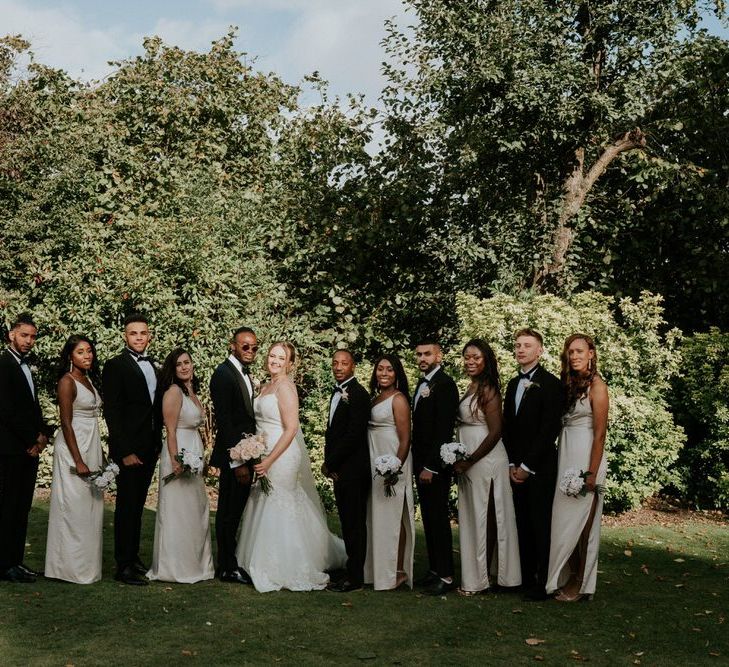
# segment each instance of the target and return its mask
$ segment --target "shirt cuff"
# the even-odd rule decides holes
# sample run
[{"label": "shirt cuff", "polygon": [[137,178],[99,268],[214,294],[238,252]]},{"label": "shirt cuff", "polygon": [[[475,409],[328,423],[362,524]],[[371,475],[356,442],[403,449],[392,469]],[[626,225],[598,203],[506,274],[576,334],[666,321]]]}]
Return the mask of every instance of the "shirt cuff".
[{"label": "shirt cuff", "polygon": [[519,467],[528,473],[532,475],[536,474],[523,463],[519,465]]},{"label": "shirt cuff", "polygon": [[244,463],[240,461],[231,461],[229,464],[230,468],[233,469],[244,465]]},{"label": "shirt cuff", "polygon": [[438,472],[430,469],[424,466],[424,468],[423,469],[431,473],[436,475],[439,474]]}]

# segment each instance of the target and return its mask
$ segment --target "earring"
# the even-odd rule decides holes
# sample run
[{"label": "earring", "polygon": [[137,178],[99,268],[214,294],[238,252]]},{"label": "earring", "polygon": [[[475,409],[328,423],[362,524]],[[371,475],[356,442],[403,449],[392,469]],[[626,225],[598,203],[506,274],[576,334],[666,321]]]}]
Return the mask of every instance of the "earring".
[{"label": "earring", "polygon": [[73,369],[73,363],[71,360],[70,363],[69,373],[72,373]]}]

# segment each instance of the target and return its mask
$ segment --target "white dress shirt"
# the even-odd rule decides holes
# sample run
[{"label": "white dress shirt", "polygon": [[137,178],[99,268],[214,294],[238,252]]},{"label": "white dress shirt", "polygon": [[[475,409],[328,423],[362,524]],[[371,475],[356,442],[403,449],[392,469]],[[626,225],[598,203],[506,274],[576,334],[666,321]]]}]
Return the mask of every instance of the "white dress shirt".
[{"label": "white dress shirt", "polygon": [[128,348],[127,349],[137,363],[145,378],[150,398],[151,403],[154,404],[157,382],[155,370],[150,360],[140,360],[140,356],[146,356],[146,350],[140,354]]},{"label": "white dress shirt", "polygon": [[18,352],[12,348],[8,348],[11,353],[13,357],[19,365],[25,376],[34,399],[35,397],[35,389],[31,371],[29,365],[26,363],[21,363],[22,356]]},{"label": "white dress shirt", "polygon": [[[249,396],[252,401],[253,395],[253,387],[252,382],[248,374],[244,373],[241,362],[232,354],[227,358],[233,365],[243,378],[243,381],[249,392]],[[231,469],[244,465],[244,463],[240,461],[230,461],[229,465]]]},{"label": "white dress shirt", "polygon": [[442,366],[438,365],[427,373],[424,377],[425,382],[421,382],[418,387],[416,394],[413,401],[413,410],[415,410],[417,406],[418,401],[420,400],[422,391],[424,387],[428,386],[434,375],[439,371]]},{"label": "white dress shirt", "polygon": [[[526,371],[521,371],[521,373],[529,375],[526,377],[521,377],[516,389],[515,398],[515,414],[518,413],[519,407],[528,386],[538,365],[538,362],[530,369]],[[532,475],[536,474],[523,463],[521,463],[519,467]],[[514,467],[514,464],[509,464],[513,467]]]},{"label": "white dress shirt", "polygon": [[[331,399],[330,406],[328,422],[330,426],[335,412],[339,403],[342,398],[342,391],[335,391]],[[345,389],[348,384],[354,379],[354,375],[340,384],[338,383],[335,385],[340,389]]]}]

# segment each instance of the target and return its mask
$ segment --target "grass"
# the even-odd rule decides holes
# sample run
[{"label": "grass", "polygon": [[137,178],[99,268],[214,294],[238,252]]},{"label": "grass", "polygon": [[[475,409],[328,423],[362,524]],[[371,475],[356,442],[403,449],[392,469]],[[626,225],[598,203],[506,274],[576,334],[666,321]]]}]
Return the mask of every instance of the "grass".
[{"label": "grass", "polygon": [[[140,590],[113,582],[111,507],[106,507],[104,579],[96,585],[82,586],[43,580],[33,585],[0,583],[0,665],[181,665],[300,664],[522,664],[542,661],[552,665],[588,661],[594,664],[658,665],[726,664],[729,659],[729,625],[726,621],[729,592],[729,529],[726,524],[677,524],[604,529],[597,594],[593,602],[564,605],[554,602],[526,603],[517,594],[492,594],[464,599],[454,594],[434,599],[405,591],[343,595],[325,592],[257,594],[252,588],[209,581],[191,586],[156,583]],[[26,562],[32,567],[42,569],[48,504],[37,500],[32,512]],[[146,511],[143,556],[150,559],[154,513]],[[423,538],[418,532],[415,575],[423,569]],[[545,640],[533,647],[525,642],[530,638]]]}]

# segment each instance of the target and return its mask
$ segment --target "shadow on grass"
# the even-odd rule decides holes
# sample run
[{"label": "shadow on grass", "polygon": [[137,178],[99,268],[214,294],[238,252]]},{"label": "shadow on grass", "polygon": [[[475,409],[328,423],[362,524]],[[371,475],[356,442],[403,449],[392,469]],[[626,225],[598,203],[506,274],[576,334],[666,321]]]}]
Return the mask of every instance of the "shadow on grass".
[{"label": "shadow on grass", "polygon": [[[258,594],[251,588],[211,581],[192,585],[153,584],[144,588],[126,587],[113,581],[112,511],[108,506],[105,517],[104,580],[88,587],[43,579],[33,585],[0,584],[0,665],[161,665],[169,663],[227,665],[253,663],[308,664],[428,664],[523,663],[541,659],[553,665],[585,660],[599,664],[696,664],[727,661],[727,594],[729,579],[729,531],[726,526],[696,525],[604,529],[597,594],[593,602],[568,605],[554,602],[528,603],[512,592],[463,598],[455,594],[433,599],[410,591],[382,592],[365,591],[349,595],[324,592]],[[27,563],[42,569],[48,505],[39,501],[32,511]],[[150,560],[154,513],[145,512],[143,557]],[[425,569],[422,532],[417,531],[416,576]],[[545,640],[533,647],[525,643],[529,638]]]}]

